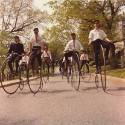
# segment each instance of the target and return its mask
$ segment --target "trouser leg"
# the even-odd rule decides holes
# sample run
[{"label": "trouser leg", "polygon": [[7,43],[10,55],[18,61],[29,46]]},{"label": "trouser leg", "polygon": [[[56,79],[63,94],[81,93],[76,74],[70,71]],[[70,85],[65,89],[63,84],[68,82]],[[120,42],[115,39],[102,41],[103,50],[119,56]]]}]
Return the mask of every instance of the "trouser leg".
[{"label": "trouser leg", "polygon": [[92,42],[94,53],[94,55],[96,67],[97,71],[99,68],[99,60],[100,48],[101,48],[100,44],[100,40],[96,40]]},{"label": "trouser leg", "polygon": [[9,59],[8,64],[11,74],[13,71],[13,66],[12,65],[13,61],[11,59],[10,61]]},{"label": "trouser leg", "polygon": [[39,54],[37,55],[37,59],[39,66],[41,66],[41,62],[42,64],[41,59],[41,54]]},{"label": "trouser leg", "polygon": [[115,45],[113,43],[104,41],[100,41],[100,42],[104,49],[105,48],[106,48],[105,55],[105,59],[108,60],[109,52],[111,49],[111,55],[114,56],[115,56]]},{"label": "trouser leg", "polygon": [[18,73],[19,67],[19,61],[21,60],[21,56],[17,56],[16,58],[15,56],[15,61],[16,69],[16,73]]}]

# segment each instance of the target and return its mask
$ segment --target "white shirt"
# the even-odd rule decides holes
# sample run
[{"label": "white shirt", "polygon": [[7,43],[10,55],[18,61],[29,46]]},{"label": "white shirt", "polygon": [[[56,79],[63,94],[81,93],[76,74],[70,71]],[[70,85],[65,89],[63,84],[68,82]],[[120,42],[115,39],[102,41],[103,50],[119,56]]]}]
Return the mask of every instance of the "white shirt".
[{"label": "white shirt", "polygon": [[36,46],[40,46],[41,47],[44,42],[41,36],[39,35],[38,34],[37,38],[34,36],[36,35],[34,35],[31,40],[32,45],[33,47]]},{"label": "white shirt", "polygon": [[52,60],[51,52],[49,51],[45,52],[47,51],[43,51],[42,58],[47,58],[48,57]]},{"label": "white shirt", "polygon": [[106,33],[102,30],[100,29],[94,29],[90,31],[89,35],[89,39],[92,41],[94,41],[98,39],[103,40],[107,37]]},{"label": "white shirt", "polygon": [[76,51],[84,49],[83,48],[81,44],[78,40],[75,40],[75,42],[72,40],[70,40],[67,44],[64,50],[65,51],[71,51],[76,50]]},{"label": "white shirt", "polygon": [[83,60],[87,60],[88,62],[89,59],[88,54],[81,54],[80,58],[81,62]]},{"label": "white shirt", "polygon": [[19,63],[20,66],[23,62],[24,63],[28,64],[29,60],[29,57],[25,55],[26,56],[23,56]]}]

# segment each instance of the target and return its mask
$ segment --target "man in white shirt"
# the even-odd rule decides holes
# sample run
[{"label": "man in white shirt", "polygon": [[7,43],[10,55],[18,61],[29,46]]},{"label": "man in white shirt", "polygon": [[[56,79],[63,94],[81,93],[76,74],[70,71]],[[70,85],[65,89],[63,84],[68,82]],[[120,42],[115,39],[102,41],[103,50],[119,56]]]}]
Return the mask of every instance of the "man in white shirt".
[{"label": "man in white shirt", "polygon": [[77,56],[78,54],[77,53],[84,48],[82,47],[81,43],[77,40],[76,39],[76,34],[75,33],[71,33],[72,40],[69,41],[66,46],[64,50],[64,56],[67,64],[68,62],[68,57],[73,57],[78,63],[79,61]]},{"label": "man in white shirt", "polygon": [[45,65],[46,63],[48,72],[49,74],[50,67],[51,61],[52,63],[52,58],[51,53],[48,49],[48,45],[47,44],[44,48],[44,50],[42,54],[43,66],[45,69]]},{"label": "man in white shirt", "polygon": [[29,50],[30,48],[31,56],[31,65],[34,66],[35,59],[36,57],[39,64],[40,67],[41,65],[41,51],[44,49],[45,43],[42,38],[39,34],[39,29],[38,28],[34,28],[33,32],[34,30],[34,35],[31,40]]},{"label": "man in white shirt", "polygon": [[106,34],[101,28],[100,21],[98,20],[96,20],[94,26],[95,28],[94,29],[90,31],[89,36],[89,44],[92,44],[94,51],[95,56],[96,68],[96,72],[98,75],[99,71],[99,57],[101,46],[102,45],[105,49],[106,47],[105,58],[107,63],[108,59],[109,51],[111,48],[112,56],[115,56],[115,45],[111,42],[112,41],[108,39]]},{"label": "man in white shirt", "polygon": [[42,57],[44,60],[48,60],[49,62],[53,60],[52,59],[51,53],[48,49],[48,46],[45,46],[44,50],[42,54]]},{"label": "man in white shirt", "polygon": [[81,65],[80,68],[81,70],[83,66],[86,65],[86,66],[89,74],[89,67],[88,63],[89,61],[89,57],[86,50],[82,50],[80,57],[80,61]]}]

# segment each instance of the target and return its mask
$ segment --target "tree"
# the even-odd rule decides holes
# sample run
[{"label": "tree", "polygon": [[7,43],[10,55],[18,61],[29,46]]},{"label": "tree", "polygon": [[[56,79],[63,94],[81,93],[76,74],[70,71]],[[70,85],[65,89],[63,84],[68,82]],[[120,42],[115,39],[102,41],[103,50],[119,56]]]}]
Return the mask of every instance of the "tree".
[{"label": "tree", "polygon": [[[51,30],[51,32],[48,32],[49,36],[53,36],[55,37],[56,35],[56,41],[58,42],[60,38],[60,33],[63,37],[63,34],[66,30],[67,35],[65,35],[65,39],[68,40],[70,32],[76,32],[78,35],[79,40],[81,41],[85,48],[89,48],[88,45],[88,38],[89,32],[92,28],[93,26],[93,22],[98,19],[104,24],[103,27],[106,32],[110,38],[114,40],[116,35],[115,29],[117,28],[116,25],[118,21],[119,21],[121,17],[120,13],[123,8],[121,8],[125,5],[125,1],[123,0],[87,0],[76,0],[78,1],[72,0],[64,0],[61,2],[55,1],[51,1],[49,2],[50,8],[51,6],[54,11],[54,12],[52,16],[53,22],[54,20],[55,26],[53,27],[58,27],[57,29],[52,27]],[[55,35],[54,35],[55,29],[57,30]]]},{"label": "tree", "polygon": [[[106,29],[108,34],[113,35],[114,35],[113,32],[116,27],[115,28],[116,24],[120,18],[120,14],[119,14],[123,8],[121,7],[125,6],[125,1],[123,0],[106,0],[100,1],[96,0],[94,1],[92,1],[92,3],[94,2],[95,6],[96,6],[96,13],[100,13],[102,15],[104,22],[106,25],[105,24],[105,29]],[[93,10],[94,12],[95,8],[92,8],[90,5],[89,8],[92,12]]]},{"label": "tree", "polygon": [[1,0],[0,3],[0,21],[1,29],[1,33],[6,32],[7,35],[8,33],[8,37],[10,37],[16,34],[22,35],[22,36],[28,32],[28,35],[33,26],[38,24],[40,23],[44,23],[48,21],[48,13],[43,11],[42,13],[40,10],[34,10],[32,7],[32,0]]}]

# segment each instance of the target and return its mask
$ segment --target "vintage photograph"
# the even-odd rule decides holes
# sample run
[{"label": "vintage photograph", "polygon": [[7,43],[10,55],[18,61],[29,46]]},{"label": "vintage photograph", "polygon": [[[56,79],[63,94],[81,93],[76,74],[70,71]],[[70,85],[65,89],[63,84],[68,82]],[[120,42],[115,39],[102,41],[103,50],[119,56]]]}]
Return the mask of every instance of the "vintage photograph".
[{"label": "vintage photograph", "polygon": [[0,0],[0,125],[125,125],[125,0]]}]

